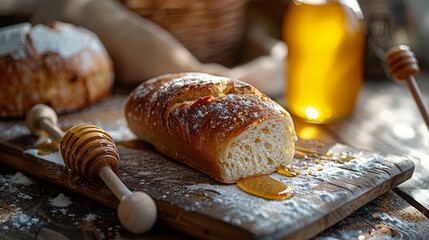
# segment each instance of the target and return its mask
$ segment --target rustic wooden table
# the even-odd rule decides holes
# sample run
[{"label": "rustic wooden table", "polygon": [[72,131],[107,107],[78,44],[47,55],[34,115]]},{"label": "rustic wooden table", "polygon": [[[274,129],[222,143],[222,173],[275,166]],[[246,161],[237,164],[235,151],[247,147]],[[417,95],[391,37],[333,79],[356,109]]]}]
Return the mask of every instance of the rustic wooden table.
[{"label": "rustic wooden table", "polygon": [[[364,149],[407,156],[413,160],[416,166],[414,174],[411,179],[376,199],[358,210],[345,219],[318,235],[314,239],[429,239],[429,153],[428,132],[406,87],[397,85],[384,79],[383,81],[366,81],[356,111],[352,117],[343,121],[328,125],[311,125],[296,121],[297,134],[304,139],[318,139],[328,142],[339,142]],[[128,233],[119,223],[114,210],[65,189],[22,173],[6,166],[0,164],[0,239],[95,239],[110,238],[133,239],[139,238],[152,239],[189,239],[192,238],[160,224],[143,237]],[[429,81],[429,76],[425,75],[418,79],[424,93],[429,93]],[[0,131],[14,131],[2,123]]]}]

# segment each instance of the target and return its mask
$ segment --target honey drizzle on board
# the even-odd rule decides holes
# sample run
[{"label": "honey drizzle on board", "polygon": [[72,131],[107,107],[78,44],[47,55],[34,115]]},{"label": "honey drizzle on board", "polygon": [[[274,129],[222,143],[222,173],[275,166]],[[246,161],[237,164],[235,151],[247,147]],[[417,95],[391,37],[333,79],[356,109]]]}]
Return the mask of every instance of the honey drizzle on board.
[{"label": "honey drizzle on board", "polygon": [[[301,175],[301,171],[303,171],[303,175],[311,176],[316,171],[323,171],[324,167],[321,161],[330,161],[341,164],[348,162],[356,158],[349,155],[345,152],[340,153],[336,156],[333,156],[331,151],[324,153],[320,152],[320,151],[299,146],[295,146],[294,166],[286,166],[282,165],[277,168],[276,172],[287,177],[296,177],[297,175]],[[315,147],[323,147],[326,146],[322,143],[318,143]]]},{"label": "honey drizzle on board", "polygon": [[294,168],[288,167],[284,167],[286,166],[282,165],[277,168],[277,173],[278,173],[285,176],[290,177],[295,177],[301,173],[298,171],[296,172],[292,169]]},{"label": "honey drizzle on board", "polygon": [[[43,155],[47,155],[55,152],[60,149],[59,148],[60,146],[58,142],[57,142],[48,135],[50,134],[44,133],[41,136],[43,140],[40,142],[36,144],[35,148],[39,150],[38,151],[37,154],[43,156]],[[62,131],[66,132],[69,128],[62,128]]]},{"label": "honey drizzle on board", "polygon": [[44,141],[40,143],[35,146],[38,150],[37,154],[40,155],[47,155],[59,150],[59,144],[55,141],[50,139],[46,141]]},{"label": "honey drizzle on board", "polygon": [[293,196],[293,187],[287,185],[267,175],[262,175],[256,176],[246,178],[238,181],[237,183],[237,187],[242,190],[250,194],[267,199],[272,200],[282,200],[287,199]]}]

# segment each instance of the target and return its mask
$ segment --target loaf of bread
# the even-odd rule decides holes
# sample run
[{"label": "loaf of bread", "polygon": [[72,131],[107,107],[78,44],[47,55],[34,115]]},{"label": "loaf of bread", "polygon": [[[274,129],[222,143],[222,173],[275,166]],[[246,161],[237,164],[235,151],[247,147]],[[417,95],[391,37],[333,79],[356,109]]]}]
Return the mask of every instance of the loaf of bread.
[{"label": "loaf of bread", "polygon": [[178,73],[165,75],[144,82],[131,92],[125,108],[125,114],[130,129],[141,139],[150,143],[160,152],[174,159],[182,162],[202,172],[223,183],[233,183],[239,180],[254,175],[273,173],[278,166],[289,164],[293,157],[296,137],[293,123],[288,112],[275,102],[250,85],[238,80],[200,73]]},{"label": "loaf of bread", "polygon": [[0,117],[17,117],[22,116],[34,105],[40,103],[49,105],[59,112],[63,112],[81,108],[101,99],[110,93],[113,82],[113,73],[112,62],[100,40],[95,34],[86,29],[69,24],[55,22],[48,24],[40,24],[33,26],[29,23],[18,24],[0,29]]}]

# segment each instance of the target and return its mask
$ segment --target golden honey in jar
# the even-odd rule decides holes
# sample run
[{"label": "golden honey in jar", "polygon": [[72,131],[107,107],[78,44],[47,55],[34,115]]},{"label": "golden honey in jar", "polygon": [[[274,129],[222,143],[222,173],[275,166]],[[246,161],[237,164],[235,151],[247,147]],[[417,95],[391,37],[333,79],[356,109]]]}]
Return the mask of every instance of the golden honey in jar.
[{"label": "golden honey in jar", "polygon": [[291,2],[285,14],[283,29],[283,38],[288,47],[288,51],[285,98],[289,111],[294,115],[309,122],[318,123],[324,123],[348,116],[353,112],[355,104],[363,79],[364,29],[363,17],[357,2],[352,0],[340,0],[336,1],[324,0],[296,0]]}]

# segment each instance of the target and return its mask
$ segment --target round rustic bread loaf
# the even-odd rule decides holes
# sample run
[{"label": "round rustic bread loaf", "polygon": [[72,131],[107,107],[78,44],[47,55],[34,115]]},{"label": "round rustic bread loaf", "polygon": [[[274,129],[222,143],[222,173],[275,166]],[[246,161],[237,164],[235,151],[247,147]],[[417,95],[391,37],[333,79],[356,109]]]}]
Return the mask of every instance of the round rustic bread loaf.
[{"label": "round rustic bread loaf", "polygon": [[0,29],[0,117],[16,117],[23,116],[34,104],[43,103],[49,105],[60,113],[84,107],[108,95],[112,89],[113,79],[113,71],[112,62],[103,45],[95,34],[86,29],[69,24],[57,22],[47,24],[40,24],[33,26],[29,23],[18,24]]}]

